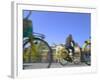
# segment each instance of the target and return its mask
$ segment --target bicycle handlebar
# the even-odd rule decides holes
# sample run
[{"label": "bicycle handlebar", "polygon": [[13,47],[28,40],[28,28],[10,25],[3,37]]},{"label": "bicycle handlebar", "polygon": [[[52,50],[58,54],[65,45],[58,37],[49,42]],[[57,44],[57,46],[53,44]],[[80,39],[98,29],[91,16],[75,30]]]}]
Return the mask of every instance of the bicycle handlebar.
[{"label": "bicycle handlebar", "polygon": [[34,36],[44,39],[45,37],[45,35],[40,33],[37,33],[33,32],[33,36]]},{"label": "bicycle handlebar", "polygon": [[28,20],[28,19],[32,13],[32,11],[28,12],[30,13],[24,18],[27,20]]}]

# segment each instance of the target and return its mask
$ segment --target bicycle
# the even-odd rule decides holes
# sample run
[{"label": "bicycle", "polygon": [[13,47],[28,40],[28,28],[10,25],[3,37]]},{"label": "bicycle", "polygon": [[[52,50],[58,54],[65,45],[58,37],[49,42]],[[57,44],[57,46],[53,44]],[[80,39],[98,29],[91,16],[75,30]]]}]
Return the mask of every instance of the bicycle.
[{"label": "bicycle", "polygon": [[[46,67],[49,68],[50,68],[52,61],[52,50],[48,43],[44,40],[45,36],[45,35],[38,33],[33,32],[32,23],[32,21],[28,19],[31,13],[31,11],[28,16],[24,19],[23,20],[23,39],[24,37],[23,44],[23,63],[46,63],[47,64]],[[44,53],[48,53],[44,55],[46,56],[47,59],[43,62],[44,61],[41,61],[44,54]]]},{"label": "bicycle", "polygon": [[[61,50],[60,48],[58,52],[60,53],[59,57],[60,55],[59,59],[59,63],[63,66],[67,65],[69,62],[72,63],[77,64],[81,64],[79,63],[83,62],[88,65],[91,65],[91,57],[90,59],[91,55],[91,44],[90,40],[86,41],[85,42],[82,48],[81,48],[78,46],[74,46],[74,51],[75,49],[74,54],[75,55],[71,55],[73,54],[71,49],[68,48],[66,49],[64,45],[61,47]],[[68,52],[68,49],[69,49],[70,52]],[[82,60],[82,58],[83,58],[83,59]]]},{"label": "bicycle", "polygon": [[72,51],[72,50],[68,48],[66,50],[65,45],[59,45],[57,48],[59,49],[56,49],[56,54],[58,62],[63,66],[65,66],[69,63],[76,64],[80,64],[81,60],[81,51],[79,46],[78,45],[76,46],[75,44],[74,48],[75,52],[74,50],[74,55]]}]

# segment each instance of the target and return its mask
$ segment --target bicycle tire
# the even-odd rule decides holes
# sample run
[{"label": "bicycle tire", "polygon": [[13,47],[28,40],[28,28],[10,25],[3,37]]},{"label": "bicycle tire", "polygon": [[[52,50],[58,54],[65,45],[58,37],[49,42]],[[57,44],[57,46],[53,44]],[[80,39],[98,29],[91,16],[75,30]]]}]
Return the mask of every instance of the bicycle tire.
[{"label": "bicycle tire", "polygon": [[[52,55],[52,50],[48,43],[44,40],[39,38],[33,38],[33,40],[39,41],[45,44],[45,46],[47,46],[49,50],[48,55],[48,66],[45,68],[50,68],[52,63],[53,58]],[[24,50],[24,46],[28,43],[29,43],[29,39],[27,39],[25,43],[23,44],[23,48]]]}]

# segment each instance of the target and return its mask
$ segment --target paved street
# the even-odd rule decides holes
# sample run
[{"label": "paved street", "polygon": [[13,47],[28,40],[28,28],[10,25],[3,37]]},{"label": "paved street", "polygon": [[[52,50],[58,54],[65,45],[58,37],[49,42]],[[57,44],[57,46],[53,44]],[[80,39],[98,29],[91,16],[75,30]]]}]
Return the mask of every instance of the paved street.
[{"label": "paved street", "polygon": [[[46,63],[27,63],[23,65],[24,67],[24,69],[38,69],[45,68],[49,65]],[[77,64],[69,63],[67,65],[63,66],[59,63],[52,63],[50,68],[61,68],[72,67],[76,67],[89,66],[84,63]]]}]

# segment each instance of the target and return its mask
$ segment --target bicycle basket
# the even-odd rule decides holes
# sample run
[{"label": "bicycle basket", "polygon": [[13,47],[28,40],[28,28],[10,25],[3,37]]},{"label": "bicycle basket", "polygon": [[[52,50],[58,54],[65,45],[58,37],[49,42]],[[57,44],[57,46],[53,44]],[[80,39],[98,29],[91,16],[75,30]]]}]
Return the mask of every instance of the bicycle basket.
[{"label": "bicycle basket", "polygon": [[24,19],[23,22],[23,37],[29,37],[32,33],[33,32],[32,27],[32,22],[33,21]]}]

